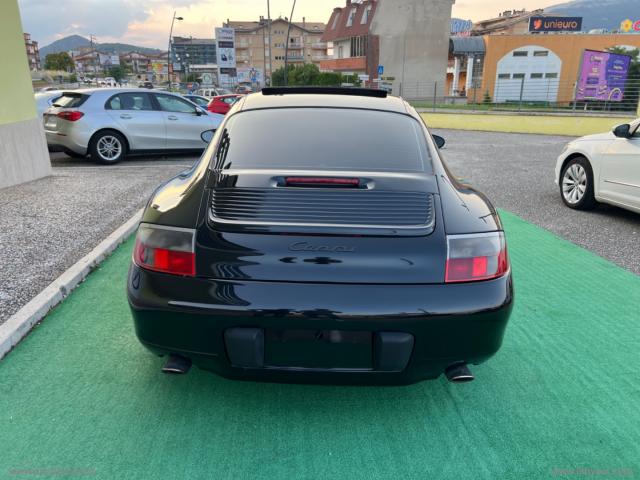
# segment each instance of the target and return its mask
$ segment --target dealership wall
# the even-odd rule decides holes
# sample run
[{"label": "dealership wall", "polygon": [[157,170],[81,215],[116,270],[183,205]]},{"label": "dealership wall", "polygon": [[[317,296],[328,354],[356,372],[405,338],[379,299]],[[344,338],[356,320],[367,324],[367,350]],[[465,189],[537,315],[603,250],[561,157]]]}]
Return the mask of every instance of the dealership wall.
[{"label": "dealership wall", "polygon": [[599,50],[605,50],[618,46],[627,46],[640,49],[640,35],[628,34],[597,35],[591,34],[550,34],[548,35],[491,35],[485,36],[486,51],[481,92],[478,92],[478,99],[487,91],[492,97],[495,89],[497,71],[500,60],[515,50],[530,46],[537,46],[550,51],[559,57],[562,62],[559,85],[558,102],[567,102],[573,99],[573,87],[577,79],[582,57],[582,53],[584,49]]},{"label": "dealership wall", "polygon": [[17,0],[1,0],[0,5],[0,57],[3,63],[3,72],[0,78],[0,188],[44,177],[52,173],[42,122],[37,116],[30,74],[28,64]]}]

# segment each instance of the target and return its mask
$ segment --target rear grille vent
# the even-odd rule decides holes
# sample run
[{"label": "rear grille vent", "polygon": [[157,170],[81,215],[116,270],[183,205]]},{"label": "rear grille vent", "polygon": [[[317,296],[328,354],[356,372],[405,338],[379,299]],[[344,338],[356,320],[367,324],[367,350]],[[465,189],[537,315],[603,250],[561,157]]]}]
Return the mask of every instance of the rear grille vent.
[{"label": "rear grille vent", "polygon": [[211,199],[211,215],[214,222],[222,224],[312,226],[399,229],[423,229],[432,227],[434,222],[434,202],[433,195],[421,192],[402,192],[367,190],[321,189],[258,189],[220,188],[213,191]]}]

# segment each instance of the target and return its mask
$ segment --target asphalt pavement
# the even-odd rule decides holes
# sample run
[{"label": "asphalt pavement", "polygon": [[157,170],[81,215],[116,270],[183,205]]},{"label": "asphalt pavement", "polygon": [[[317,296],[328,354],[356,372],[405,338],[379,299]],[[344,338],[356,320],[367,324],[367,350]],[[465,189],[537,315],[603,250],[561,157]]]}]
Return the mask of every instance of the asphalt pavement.
[{"label": "asphalt pavement", "polygon": [[567,137],[443,130],[433,132],[444,136],[447,141],[443,154],[453,173],[465,179],[488,195],[496,207],[510,211],[530,222],[550,231],[561,237],[587,249],[640,276],[640,215],[619,208],[603,205],[593,211],[587,212],[571,210],[564,205],[554,181],[554,172],[556,160],[564,145],[572,139]]},{"label": "asphalt pavement", "polygon": [[53,176],[0,190],[0,325],[72,265],[89,252],[144,205],[155,188],[160,184],[191,165],[198,157],[157,157],[135,158],[119,165],[106,167],[91,162],[72,159],[62,154],[52,154]]},{"label": "asphalt pavement", "polygon": [[[159,184],[192,165],[198,158],[193,156],[149,157],[135,157],[118,165],[106,167],[84,160],[71,159],[63,154],[52,154],[53,176],[25,184],[0,190],[0,324],[2,323],[142,207]],[[452,171],[485,192],[497,207],[510,211],[525,219],[597,254],[640,276],[640,215],[604,205],[592,212],[573,211],[563,205],[554,181],[555,161],[563,146],[571,138],[533,135],[442,130],[434,131],[447,139],[443,154]]]}]

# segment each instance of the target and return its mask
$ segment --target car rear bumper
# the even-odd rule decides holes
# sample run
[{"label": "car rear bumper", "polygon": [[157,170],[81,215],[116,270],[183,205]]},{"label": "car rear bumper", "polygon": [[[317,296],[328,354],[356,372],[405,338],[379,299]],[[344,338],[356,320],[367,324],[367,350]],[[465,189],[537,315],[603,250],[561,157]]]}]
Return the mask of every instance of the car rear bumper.
[{"label": "car rear bumper", "polygon": [[75,137],[57,132],[51,131],[45,131],[49,152],[64,151],[71,151],[75,153],[85,155],[88,151],[88,143],[83,140],[77,141]]},{"label": "car rear bumper", "polygon": [[[158,355],[175,354],[190,358],[196,365],[229,378],[274,381],[368,384],[407,384],[440,376],[448,366],[460,363],[481,364],[499,351],[513,304],[513,287],[510,275],[495,280],[470,284],[436,285],[362,285],[224,281],[177,277],[150,272],[131,265],[127,288],[137,336],[146,347]],[[264,352],[265,338],[284,331],[347,332],[370,332],[372,363],[369,367],[353,368],[338,364],[319,367],[269,365]],[[262,354],[262,361],[254,361]]]}]

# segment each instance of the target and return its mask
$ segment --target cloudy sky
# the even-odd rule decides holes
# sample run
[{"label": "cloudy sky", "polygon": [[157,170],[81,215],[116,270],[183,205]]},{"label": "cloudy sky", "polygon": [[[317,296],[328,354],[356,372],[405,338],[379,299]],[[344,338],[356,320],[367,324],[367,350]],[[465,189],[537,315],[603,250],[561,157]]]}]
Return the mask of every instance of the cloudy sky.
[{"label": "cloudy sky", "polygon": [[[18,0],[21,12],[24,31],[29,33],[43,46],[70,34],[95,35],[98,42],[120,42],[166,49],[170,24],[174,9],[186,19],[175,26],[175,35],[213,38],[213,29],[228,18],[238,20],[256,19],[261,15],[266,15],[266,0]],[[453,15],[465,19],[479,20],[508,9],[517,8],[535,9],[562,2],[557,0],[467,0],[456,0]],[[343,5],[344,0],[298,0],[294,20],[306,17],[308,21],[327,21],[334,6]],[[271,17],[289,16],[291,7],[291,0],[271,0]]]}]

